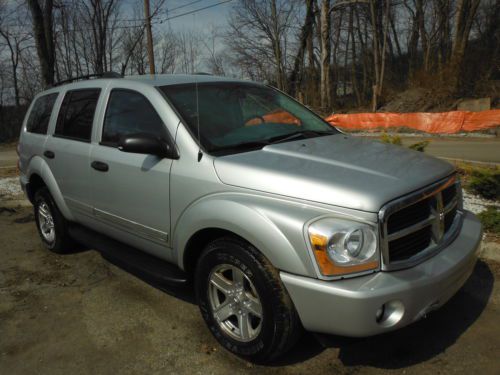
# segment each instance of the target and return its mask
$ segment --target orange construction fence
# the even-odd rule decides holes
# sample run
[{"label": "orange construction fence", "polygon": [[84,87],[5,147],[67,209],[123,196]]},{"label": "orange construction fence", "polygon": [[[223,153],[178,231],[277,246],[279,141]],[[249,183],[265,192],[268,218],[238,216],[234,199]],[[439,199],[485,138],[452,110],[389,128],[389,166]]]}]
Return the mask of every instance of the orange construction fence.
[{"label": "orange construction fence", "polygon": [[406,127],[429,133],[453,133],[483,130],[500,126],[500,110],[489,110],[479,112],[457,111],[438,113],[370,113],[348,114],[334,114],[326,118],[326,121],[335,126],[348,129],[369,131],[381,128],[402,127]]}]

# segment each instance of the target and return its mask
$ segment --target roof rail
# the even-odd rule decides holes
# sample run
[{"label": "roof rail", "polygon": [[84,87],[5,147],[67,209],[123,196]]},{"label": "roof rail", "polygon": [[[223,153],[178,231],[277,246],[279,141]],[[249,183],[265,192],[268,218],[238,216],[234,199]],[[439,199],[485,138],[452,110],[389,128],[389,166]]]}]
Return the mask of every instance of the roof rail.
[{"label": "roof rail", "polygon": [[93,78],[123,78],[123,75],[120,74],[115,72],[105,72],[101,73],[98,73],[80,76],[74,77],[64,80],[55,83],[50,86],[53,87],[59,86],[63,84],[70,83],[76,81],[83,80],[87,80]]}]

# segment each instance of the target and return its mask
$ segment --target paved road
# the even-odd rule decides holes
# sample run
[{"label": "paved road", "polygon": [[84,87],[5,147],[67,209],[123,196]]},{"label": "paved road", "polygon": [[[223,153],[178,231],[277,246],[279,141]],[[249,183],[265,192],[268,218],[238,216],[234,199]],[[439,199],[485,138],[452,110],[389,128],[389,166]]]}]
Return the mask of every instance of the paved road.
[{"label": "paved road", "polygon": [[[406,146],[426,140],[430,142],[425,151],[427,153],[437,157],[452,159],[459,159],[471,161],[475,161],[489,163],[500,163],[500,138],[471,138],[443,137],[436,138],[428,137],[402,137],[403,144]],[[367,136],[367,138],[376,139],[380,138],[380,134]]]},{"label": "paved road", "polygon": [[[426,150],[426,152],[432,155],[440,157],[486,162],[491,162],[500,163],[500,138],[469,138],[465,139],[447,138],[442,139],[430,139],[430,143]],[[425,139],[429,140],[429,138],[422,138],[410,137],[408,138],[403,138],[403,144],[408,145],[421,141]]]},{"label": "paved road", "polygon": [[[406,146],[424,140],[430,140],[430,145],[426,148],[426,152],[432,155],[440,157],[485,162],[491,162],[500,163],[500,138],[473,138],[459,139],[451,137],[447,138],[432,138],[410,137],[404,137],[403,142]],[[17,155],[14,148],[0,148],[0,167],[11,166],[15,166],[17,159]]]}]

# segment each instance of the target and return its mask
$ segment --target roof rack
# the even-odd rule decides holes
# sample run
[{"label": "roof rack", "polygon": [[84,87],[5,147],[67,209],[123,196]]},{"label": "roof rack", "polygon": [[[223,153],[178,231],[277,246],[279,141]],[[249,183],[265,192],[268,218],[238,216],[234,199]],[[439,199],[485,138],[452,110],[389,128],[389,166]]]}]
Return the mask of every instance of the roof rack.
[{"label": "roof rack", "polygon": [[123,78],[123,75],[120,74],[115,72],[105,72],[101,73],[98,73],[80,76],[74,77],[64,80],[55,83],[50,86],[53,87],[59,86],[63,84],[70,83],[76,81],[83,80],[87,80],[93,78]]}]

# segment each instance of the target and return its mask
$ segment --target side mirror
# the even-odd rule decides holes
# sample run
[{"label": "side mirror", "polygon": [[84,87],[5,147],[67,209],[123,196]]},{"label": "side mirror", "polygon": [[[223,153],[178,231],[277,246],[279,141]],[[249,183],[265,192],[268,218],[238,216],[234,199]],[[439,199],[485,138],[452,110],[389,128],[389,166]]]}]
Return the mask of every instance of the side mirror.
[{"label": "side mirror", "polygon": [[132,134],[124,136],[121,138],[118,144],[118,149],[121,151],[130,153],[147,154],[154,155],[163,158],[178,159],[179,156],[175,148],[167,142],[149,134],[141,133],[139,134]]}]

